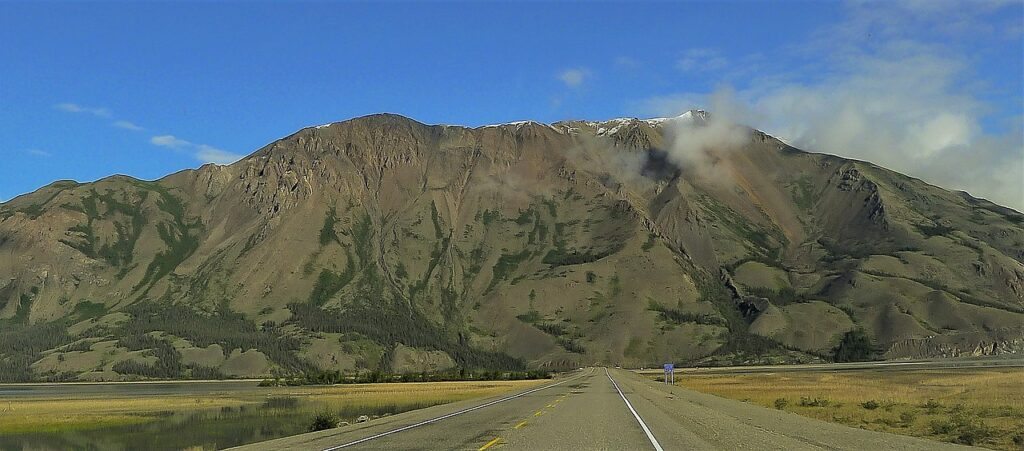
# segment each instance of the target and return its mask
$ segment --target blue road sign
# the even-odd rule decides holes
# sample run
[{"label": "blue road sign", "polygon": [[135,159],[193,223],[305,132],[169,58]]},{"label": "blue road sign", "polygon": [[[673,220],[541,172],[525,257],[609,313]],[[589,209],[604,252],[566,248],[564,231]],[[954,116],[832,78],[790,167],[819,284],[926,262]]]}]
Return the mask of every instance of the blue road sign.
[{"label": "blue road sign", "polygon": [[667,372],[673,372],[674,370],[674,364],[670,363],[666,363],[665,365],[664,363],[664,371]]}]

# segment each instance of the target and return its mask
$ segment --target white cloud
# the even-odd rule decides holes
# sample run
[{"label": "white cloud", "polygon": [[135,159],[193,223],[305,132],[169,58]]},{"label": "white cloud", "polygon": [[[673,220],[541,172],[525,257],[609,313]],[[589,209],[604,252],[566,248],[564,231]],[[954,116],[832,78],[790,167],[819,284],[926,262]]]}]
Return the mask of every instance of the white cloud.
[{"label": "white cloud", "polygon": [[[151,136],[149,142],[154,145],[184,152],[191,152],[196,159],[204,163],[229,164],[239,160],[243,156],[205,144],[196,144],[169,134]],[[53,106],[58,110],[71,113],[83,113],[109,119],[113,117],[112,113],[105,108],[90,107],[72,103],[61,103]],[[126,120],[114,120],[111,125],[118,128],[133,131],[143,131],[146,129],[133,122]],[[50,157],[51,153],[37,149],[25,149],[26,153],[41,157]]]},{"label": "white cloud", "polygon": [[146,129],[132,122],[124,120],[119,120],[112,123],[113,126],[124,129],[134,131],[142,131]]},{"label": "white cloud", "polygon": [[728,67],[728,60],[713,49],[707,49],[699,48],[697,49],[691,49],[687,50],[682,58],[677,61],[676,68],[683,72],[699,72],[716,71]]},{"label": "white cloud", "polygon": [[718,158],[715,156],[725,152],[730,152],[749,142],[750,132],[748,128],[738,124],[746,114],[745,108],[734,99],[735,93],[731,88],[721,88],[705,100],[710,113],[703,118],[673,119],[665,122],[668,141],[667,156],[683,169],[691,171],[695,176],[710,177],[730,177],[728,173],[719,170],[714,163]]},{"label": "white cloud", "polygon": [[54,106],[55,109],[66,112],[73,113],[81,113],[90,114],[98,117],[107,118],[111,117],[113,115],[107,108],[83,106],[75,103],[61,103]]},{"label": "white cloud", "polygon": [[151,144],[176,150],[190,152],[199,161],[204,163],[229,164],[236,162],[244,156],[205,144],[196,144],[186,140],[170,135],[157,135],[150,139]]},{"label": "white cloud", "polygon": [[558,74],[557,78],[565,84],[568,88],[575,89],[582,85],[587,78],[591,75],[588,69],[580,67],[581,68],[572,68],[564,70]]},{"label": "white cloud", "polygon": [[638,61],[636,59],[624,56],[619,56],[614,59],[615,66],[621,69],[630,70],[635,70],[641,68],[641,63]]},{"label": "white cloud", "polygon": [[[796,50],[796,55],[808,59],[800,64],[784,60],[771,78],[753,79],[735,96],[752,111],[742,116],[742,121],[784,139],[798,148],[866,160],[949,189],[961,190],[1024,211],[1024,120],[1018,116],[1010,120],[1010,127],[992,127],[990,119],[996,107],[984,100],[986,85],[974,68],[974,56],[955,44],[957,33],[969,33],[976,13],[957,15],[957,25],[942,21],[949,18],[944,9],[927,2],[923,4],[900,4],[884,8],[881,3],[852,4],[847,21],[820,30],[818,40]],[[666,117],[706,103],[707,93],[681,92],[645,99],[633,105],[642,112]],[[943,39],[912,39],[916,28],[941,35]],[[1024,77],[1016,79],[1014,89],[1024,89]],[[956,9],[971,9],[976,3],[960,4]],[[978,33],[986,30],[984,24],[979,24]],[[874,39],[862,39],[873,32]],[[935,21],[934,30],[927,26]]]},{"label": "white cloud", "polygon": [[188,141],[178,138],[172,135],[159,135],[151,137],[150,141],[153,145],[175,149],[180,149],[193,146],[193,144]]},{"label": "white cloud", "polygon": [[212,163],[224,165],[233,163],[241,159],[243,156],[207,145],[203,144],[197,146],[196,158],[205,163]]},{"label": "white cloud", "polygon": [[33,148],[25,149],[25,153],[35,156],[40,157],[51,157],[52,153],[41,149]]}]

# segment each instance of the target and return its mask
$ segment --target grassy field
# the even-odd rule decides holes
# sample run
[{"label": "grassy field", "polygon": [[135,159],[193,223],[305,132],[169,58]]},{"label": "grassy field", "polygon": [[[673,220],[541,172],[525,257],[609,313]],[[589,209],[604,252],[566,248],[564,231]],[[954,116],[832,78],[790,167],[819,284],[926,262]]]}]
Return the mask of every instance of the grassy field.
[{"label": "grassy field", "polygon": [[168,413],[216,409],[232,410],[248,406],[253,407],[274,406],[274,402],[297,404],[315,400],[318,409],[327,409],[346,419],[362,414],[385,413],[409,410],[473,398],[490,396],[538,384],[545,381],[489,381],[485,382],[451,382],[259,388],[247,390],[208,393],[130,396],[88,395],[64,397],[0,397],[0,437],[11,434],[59,434],[69,432],[158,422],[168,417]]},{"label": "grassy field", "polygon": [[796,413],[805,416],[861,428],[1004,450],[1024,450],[1024,372],[1019,368],[1008,369],[974,369],[887,371],[808,372],[744,374],[687,375],[676,380],[681,385],[699,391]]}]

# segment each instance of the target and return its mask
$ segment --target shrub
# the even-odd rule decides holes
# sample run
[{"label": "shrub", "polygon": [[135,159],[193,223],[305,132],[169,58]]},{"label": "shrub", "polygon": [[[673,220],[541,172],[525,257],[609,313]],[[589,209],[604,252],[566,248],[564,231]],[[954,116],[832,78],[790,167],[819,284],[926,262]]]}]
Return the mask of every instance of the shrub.
[{"label": "shrub", "polygon": [[982,442],[991,437],[993,433],[991,429],[982,422],[977,420],[967,421],[960,424],[959,432],[954,441],[959,444],[974,445]]},{"label": "shrub", "polygon": [[785,398],[777,398],[774,402],[774,407],[779,410],[783,410],[784,408],[788,406],[788,400]]},{"label": "shrub", "polygon": [[916,418],[916,413],[913,411],[905,411],[900,414],[900,419],[904,424],[904,425],[908,426],[913,423]]},{"label": "shrub", "polygon": [[990,438],[993,434],[993,430],[977,418],[973,417],[969,417],[961,412],[956,414],[948,421],[935,420],[930,423],[930,427],[933,434],[940,435],[952,435],[951,440],[956,443],[967,445],[976,445]]},{"label": "shrub", "polygon": [[338,427],[340,419],[334,413],[328,412],[322,412],[317,414],[309,428],[310,432],[332,429]]},{"label": "shrub", "polygon": [[869,410],[874,410],[881,406],[880,405],[877,401],[873,400],[869,400],[860,404],[863,408]]},{"label": "shrub", "polygon": [[799,404],[802,407],[827,407],[832,403],[826,398],[820,398],[816,397],[812,398],[806,397],[801,397]]},{"label": "shrub", "polygon": [[942,404],[938,402],[933,399],[929,399],[928,401],[924,403],[921,407],[927,409],[929,414],[933,414],[939,409],[943,407]]}]

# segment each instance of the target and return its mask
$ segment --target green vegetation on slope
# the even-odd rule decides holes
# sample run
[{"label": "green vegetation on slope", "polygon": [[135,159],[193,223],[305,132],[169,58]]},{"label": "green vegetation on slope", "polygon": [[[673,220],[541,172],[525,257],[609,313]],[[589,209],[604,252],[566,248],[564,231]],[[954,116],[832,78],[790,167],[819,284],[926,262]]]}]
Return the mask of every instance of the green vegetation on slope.
[{"label": "green vegetation on slope", "polygon": [[309,303],[291,303],[288,308],[293,312],[291,322],[313,332],[358,333],[378,343],[389,345],[400,343],[413,347],[443,351],[453,358],[460,366],[473,369],[522,369],[524,363],[503,353],[479,350],[471,347],[464,333],[452,331],[448,333],[440,329],[413,307],[401,301],[389,301],[385,299],[376,299],[371,302],[350,302],[342,309],[323,309]]},{"label": "green vegetation on slope", "polygon": [[160,198],[157,202],[158,208],[171,216],[171,222],[161,222],[157,224],[158,235],[165,244],[166,249],[156,254],[153,260],[148,266],[142,279],[134,288],[134,293],[141,290],[141,295],[145,296],[155,283],[172,272],[199,247],[198,233],[202,228],[202,223],[197,219],[191,220],[187,219],[184,205],[181,199],[170,193],[170,191],[156,183],[137,182],[137,186],[143,187],[159,194]]},{"label": "green vegetation on slope", "polygon": [[[116,199],[113,189],[101,194],[94,189],[90,189],[89,194],[81,200],[80,205],[64,204],[63,208],[86,215],[86,222],[72,227],[67,232],[76,236],[78,240],[60,239],[61,242],[75,249],[90,258],[104,260],[111,266],[123,268],[118,277],[123,277],[134,257],[135,246],[145,227],[147,219],[142,207],[148,197],[149,192],[143,190],[136,193],[138,199],[131,199],[128,191],[121,191],[121,199]],[[116,236],[113,241],[102,242],[96,233],[95,222],[108,219],[114,226]],[[122,216],[127,220],[119,220]]]},{"label": "green vegetation on slope", "polygon": [[131,319],[112,331],[115,336],[126,337],[136,337],[154,332],[162,332],[189,340],[195,346],[203,348],[216,343],[224,349],[258,350],[286,371],[293,372],[309,370],[313,367],[298,357],[298,352],[301,347],[301,340],[276,327],[259,327],[239,313],[229,310],[225,304],[212,313],[198,311],[182,304],[149,302],[140,302],[126,307],[123,311],[131,315]]}]

